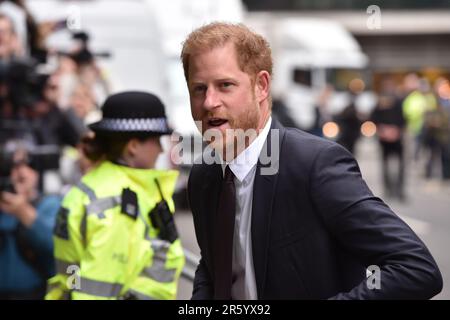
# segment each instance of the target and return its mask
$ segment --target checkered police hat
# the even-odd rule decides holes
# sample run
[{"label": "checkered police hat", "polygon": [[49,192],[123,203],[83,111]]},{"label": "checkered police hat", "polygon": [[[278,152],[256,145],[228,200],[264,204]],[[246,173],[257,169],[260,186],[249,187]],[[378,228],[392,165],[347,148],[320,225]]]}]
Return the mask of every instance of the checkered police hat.
[{"label": "checkered police hat", "polygon": [[102,120],[89,125],[89,128],[95,132],[108,133],[131,133],[163,135],[172,133],[171,129],[168,125],[164,106],[158,97],[150,93],[142,92],[133,91],[115,94],[108,97],[102,107],[103,116]]}]

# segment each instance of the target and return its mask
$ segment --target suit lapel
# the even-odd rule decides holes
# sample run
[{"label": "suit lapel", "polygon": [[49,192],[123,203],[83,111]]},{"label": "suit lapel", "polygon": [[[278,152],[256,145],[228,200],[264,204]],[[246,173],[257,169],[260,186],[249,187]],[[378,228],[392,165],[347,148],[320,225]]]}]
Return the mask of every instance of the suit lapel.
[{"label": "suit lapel", "polygon": [[[285,130],[277,121],[273,119],[271,128],[259,159],[255,176],[253,191],[251,233],[252,231],[252,250],[255,273],[258,295],[259,300],[264,297],[264,292],[267,264],[267,258],[269,246],[270,234],[270,228],[272,213],[273,202],[278,178],[278,169],[281,144]],[[272,165],[276,172],[271,171],[269,175],[264,169]],[[267,158],[274,159],[268,164]],[[279,131],[273,131],[274,129]]]}]

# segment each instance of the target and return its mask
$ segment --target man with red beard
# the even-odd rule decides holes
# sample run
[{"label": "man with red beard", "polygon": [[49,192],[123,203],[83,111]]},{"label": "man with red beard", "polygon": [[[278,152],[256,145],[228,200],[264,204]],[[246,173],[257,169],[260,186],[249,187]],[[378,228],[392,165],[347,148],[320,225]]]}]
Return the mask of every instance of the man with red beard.
[{"label": "man with red beard", "polygon": [[[201,257],[194,281],[193,299],[395,299],[406,298],[429,299],[442,290],[442,276],[432,256],[417,235],[380,200],[373,195],[363,180],[356,162],[350,153],[336,143],[313,136],[296,129],[283,127],[271,117],[271,103],[270,88],[272,73],[272,62],[270,46],[265,39],[241,24],[213,23],[193,31],[184,42],[181,57],[189,91],[192,115],[214,154],[215,163],[201,163],[193,165],[188,184],[188,191]],[[268,164],[274,170],[266,170]]]}]

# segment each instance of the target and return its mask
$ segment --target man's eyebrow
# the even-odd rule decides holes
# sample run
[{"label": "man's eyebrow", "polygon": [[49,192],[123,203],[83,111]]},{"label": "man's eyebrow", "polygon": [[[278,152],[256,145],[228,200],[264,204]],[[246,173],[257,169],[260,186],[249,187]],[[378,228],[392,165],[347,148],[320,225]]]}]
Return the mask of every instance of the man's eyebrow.
[{"label": "man's eyebrow", "polygon": [[[214,78],[213,83],[228,82],[236,82],[234,83],[240,82],[236,79],[231,77],[223,77],[225,78],[221,78],[215,79]],[[197,80],[189,80],[188,83],[190,85],[205,85],[206,83],[205,81]]]},{"label": "man's eyebrow", "polygon": [[238,80],[234,78],[230,77],[225,77],[227,78],[221,78],[216,80],[216,82],[238,82]]},{"label": "man's eyebrow", "polygon": [[193,81],[189,80],[188,83],[189,86],[200,85],[205,85],[205,82],[199,81]]}]

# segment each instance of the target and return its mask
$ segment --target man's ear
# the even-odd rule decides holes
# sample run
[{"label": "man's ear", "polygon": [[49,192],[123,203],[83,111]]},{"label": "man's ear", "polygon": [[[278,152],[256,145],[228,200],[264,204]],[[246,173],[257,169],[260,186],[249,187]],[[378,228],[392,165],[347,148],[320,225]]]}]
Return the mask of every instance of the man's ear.
[{"label": "man's ear", "polygon": [[255,95],[258,102],[260,103],[268,98],[270,93],[271,78],[270,74],[267,71],[263,70],[259,72],[258,72],[256,76],[255,83]]}]

